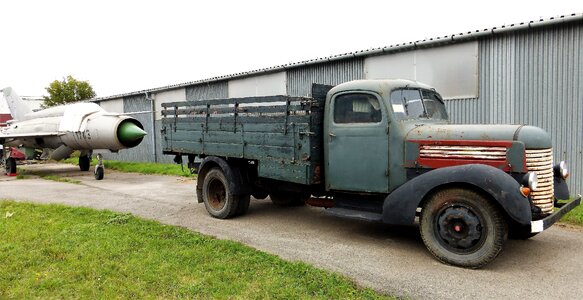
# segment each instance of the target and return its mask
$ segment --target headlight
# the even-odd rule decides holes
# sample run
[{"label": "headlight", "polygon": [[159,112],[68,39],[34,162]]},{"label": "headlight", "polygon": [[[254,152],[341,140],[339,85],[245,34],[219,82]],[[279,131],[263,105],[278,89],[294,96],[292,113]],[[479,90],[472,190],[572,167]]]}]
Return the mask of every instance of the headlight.
[{"label": "headlight", "polygon": [[538,183],[538,179],[537,174],[533,172],[529,172],[523,177],[522,184],[526,186],[532,190],[532,191],[536,191],[537,189]]},{"label": "headlight", "polygon": [[555,176],[558,176],[566,180],[569,175],[568,168],[567,170],[566,163],[563,161],[560,162],[560,163],[554,166],[554,170]]}]

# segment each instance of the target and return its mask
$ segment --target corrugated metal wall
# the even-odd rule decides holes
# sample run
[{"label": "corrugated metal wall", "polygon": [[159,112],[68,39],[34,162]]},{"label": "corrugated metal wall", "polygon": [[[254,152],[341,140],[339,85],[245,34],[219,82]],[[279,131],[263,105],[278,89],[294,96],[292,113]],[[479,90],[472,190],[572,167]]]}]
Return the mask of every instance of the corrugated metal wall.
[{"label": "corrugated metal wall", "polygon": [[205,99],[213,99],[228,98],[228,81],[222,81],[220,82],[209,83],[205,83],[198,85],[194,85],[186,87],[186,100],[191,101]]},{"label": "corrugated metal wall", "polygon": [[565,160],[573,172],[569,181],[570,189],[575,192],[582,192],[583,171],[583,78],[583,26],[581,22],[542,28],[526,32],[513,32],[480,41],[480,91],[478,99],[456,100],[446,101],[454,123],[502,123],[527,124],[541,127],[551,134],[554,146],[555,161]]},{"label": "corrugated metal wall", "polygon": [[453,123],[463,124],[474,123],[481,123],[481,124],[489,122],[489,117],[484,111],[484,101],[481,101],[476,98],[469,98],[467,99],[456,99],[454,100],[446,99],[445,103],[450,117]]},{"label": "corrugated metal wall", "polygon": [[364,59],[362,58],[314,65],[292,69],[287,71],[287,87],[288,95],[295,96],[308,96],[311,91],[311,84],[315,83],[332,85],[336,85],[347,81],[359,79],[364,79]]},{"label": "corrugated metal wall", "polygon": [[[155,147],[156,151],[156,156],[157,162],[162,163],[173,163],[173,159],[174,157],[170,155],[164,155],[162,152],[162,142],[161,140],[162,138],[160,130],[162,128],[162,124],[161,120],[156,120],[155,123],[155,133],[154,131],[156,143]],[[153,162],[155,158],[153,158],[149,160],[144,160]]]}]

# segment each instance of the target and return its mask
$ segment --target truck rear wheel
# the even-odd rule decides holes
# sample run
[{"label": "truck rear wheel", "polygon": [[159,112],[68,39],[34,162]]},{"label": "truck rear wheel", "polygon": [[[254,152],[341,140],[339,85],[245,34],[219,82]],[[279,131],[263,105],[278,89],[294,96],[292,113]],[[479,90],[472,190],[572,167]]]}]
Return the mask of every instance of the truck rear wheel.
[{"label": "truck rear wheel", "polygon": [[309,196],[308,194],[297,192],[292,192],[279,191],[275,192],[271,192],[270,197],[273,203],[278,206],[300,206],[304,205],[306,200]]},{"label": "truck rear wheel", "polygon": [[243,200],[243,204],[240,208],[239,196],[233,195],[233,194],[229,187],[229,183],[221,168],[212,168],[206,175],[203,180],[202,193],[203,201],[208,213],[213,217],[221,219],[227,219],[239,214],[245,213],[248,207],[248,201],[246,206]]},{"label": "truck rear wheel", "polygon": [[439,260],[445,263],[466,268],[480,268],[496,258],[501,251],[508,234],[508,227],[504,217],[497,207],[492,204],[487,198],[471,190],[454,188],[440,191],[433,195],[423,207],[421,212],[420,225],[421,236],[428,250]]},{"label": "truck rear wheel", "polygon": [[246,214],[248,210],[250,202],[250,195],[239,195],[238,198],[238,204],[237,209],[235,215],[238,216]]}]

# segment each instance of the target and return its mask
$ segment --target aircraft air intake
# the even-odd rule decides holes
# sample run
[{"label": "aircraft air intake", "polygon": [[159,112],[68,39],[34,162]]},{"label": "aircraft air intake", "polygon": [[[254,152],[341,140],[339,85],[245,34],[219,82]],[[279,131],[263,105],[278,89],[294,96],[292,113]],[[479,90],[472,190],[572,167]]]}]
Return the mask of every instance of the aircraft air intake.
[{"label": "aircraft air intake", "polygon": [[133,119],[126,119],[120,123],[117,129],[117,137],[121,144],[129,148],[136,146],[141,142],[146,134],[142,127],[140,123]]}]

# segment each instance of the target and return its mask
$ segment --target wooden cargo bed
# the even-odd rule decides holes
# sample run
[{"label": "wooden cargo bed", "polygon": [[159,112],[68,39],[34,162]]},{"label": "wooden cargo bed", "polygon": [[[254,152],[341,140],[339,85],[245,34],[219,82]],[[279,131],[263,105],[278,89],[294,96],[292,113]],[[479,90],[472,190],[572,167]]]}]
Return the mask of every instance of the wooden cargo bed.
[{"label": "wooden cargo bed", "polygon": [[259,177],[310,185],[320,183],[320,174],[323,151],[322,147],[323,113],[324,104],[323,99],[283,96],[266,96],[262,97],[237,98],[176,102],[163,104],[162,119],[162,146],[165,154],[194,154],[204,156],[214,156],[252,160],[258,162],[258,173]]}]

